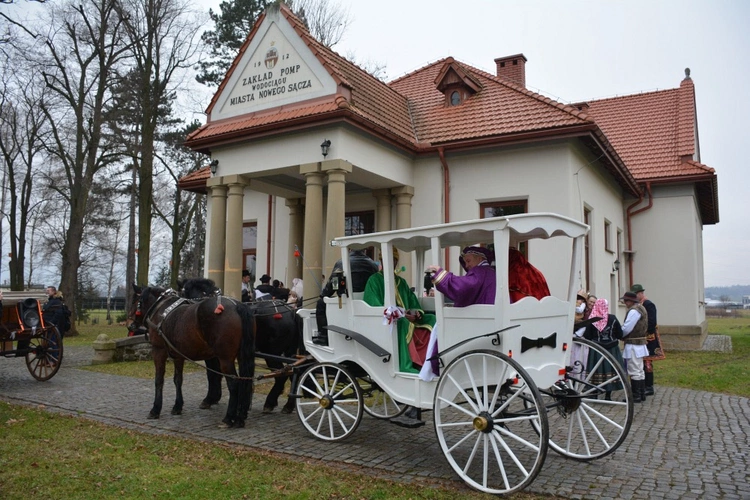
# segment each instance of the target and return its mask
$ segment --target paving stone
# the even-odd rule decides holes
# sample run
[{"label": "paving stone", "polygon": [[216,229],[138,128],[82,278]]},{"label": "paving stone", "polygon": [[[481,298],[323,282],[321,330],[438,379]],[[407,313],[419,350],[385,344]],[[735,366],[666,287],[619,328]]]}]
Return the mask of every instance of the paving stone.
[{"label": "paving stone", "polygon": [[[430,412],[424,415],[425,426],[415,430],[405,429],[365,415],[357,431],[343,442],[329,443],[315,439],[300,424],[296,415],[262,414],[262,398],[256,398],[245,429],[219,429],[218,425],[226,410],[226,391],[220,404],[209,410],[197,409],[205,393],[205,376],[199,372],[186,375],[184,382],[185,407],[181,416],[169,414],[175,391],[170,379],[164,385],[164,413],[158,421],[146,419],[153,402],[153,381],[92,372],[76,368],[89,364],[93,356],[92,347],[66,347],[63,364],[57,375],[47,382],[38,382],[32,378],[22,360],[0,359],[0,399],[16,403],[40,406],[49,411],[83,416],[108,424],[159,435],[175,436],[283,453],[306,460],[315,460],[347,470],[358,470],[376,477],[412,483],[451,484],[459,488],[467,488],[453,472],[444,457],[437,442]],[[637,406],[630,434],[621,447],[610,456],[589,462],[576,462],[550,451],[539,475],[526,490],[533,493],[583,499],[646,499],[725,498],[750,499],[750,425],[750,399],[667,387],[656,386],[656,396]]]}]

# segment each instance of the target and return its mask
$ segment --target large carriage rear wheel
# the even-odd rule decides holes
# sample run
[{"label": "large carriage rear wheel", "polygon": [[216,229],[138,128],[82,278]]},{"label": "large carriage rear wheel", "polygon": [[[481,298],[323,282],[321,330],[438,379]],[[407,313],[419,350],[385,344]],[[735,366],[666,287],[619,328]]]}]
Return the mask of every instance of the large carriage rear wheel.
[{"label": "large carriage rear wheel", "polygon": [[25,358],[27,367],[32,376],[39,381],[45,381],[50,379],[56,374],[60,367],[63,355],[63,350],[62,337],[56,327],[51,327],[41,331],[30,339],[29,349],[26,354]]},{"label": "large carriage rear wheel", "polygon": [[440,377],[434,398],[434,425],[439,443],[446,458],[455,472],[472,488],[491,494],[504,494],[517,491],[529,485],[540,471],[547,454],[547,417],[541,396],[534,382],[518,363],[502,353],[486,350],[466,352],[451,362]]},{"label": "large carriage rear wheel", "polygon": [[580,338],[574,338],[574,343],[578,348],[585,347],[589,349],[588,362],[585,366],[578,364],[571,366],[564,384],[558,384],[550,389],[543,391],[545,403],[549,406],[549,446],[558,453],[572,459],[586,461],[603,457],[612,453],[620,446],[627,436],[633,419],[633,406],[632,395],[627,375],[619,361],[599,344]]},{"label": "large carriage rear wheel", "polygon": [[408,406],[397,401],[391,397],[375,382],[368,376],[355,377],[362,391],[364,406],[364,411],[369,415],[378,419],[388,419],[400,416],[407,410]]},{"label": "large carriage rear wheel", "polygon": [[332,363],[321,363],[312,366],[306,370],[300,378],[298,384],[298,392],[301,397],[297,400],[296,408],[301,423],[317,438],[328,441],[336,441],[344,439],[353,433],[361,422],[363,413],[363,402],[361,389],[354,377],[342,366]]}]

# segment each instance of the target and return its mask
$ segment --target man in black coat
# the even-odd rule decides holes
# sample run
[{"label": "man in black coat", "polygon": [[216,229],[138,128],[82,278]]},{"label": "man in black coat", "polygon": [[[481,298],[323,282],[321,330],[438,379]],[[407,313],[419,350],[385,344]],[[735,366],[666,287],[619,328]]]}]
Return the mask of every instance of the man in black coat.
[{"label": "man in black coat", "polygon": [[272,295],[273,291],[273,287],[270,283],[271,281],[271,277],[265,273],[260,279],[261,284],[256,287],[256,291],[262,294]]},{"label": "man in black coat", "polygon": [[62,336],[66,333],[66,315],[61,293],[53,286],[47,286],[46,291],[48,299],[42,308],[42,314],[45,325],[55,325]]}]

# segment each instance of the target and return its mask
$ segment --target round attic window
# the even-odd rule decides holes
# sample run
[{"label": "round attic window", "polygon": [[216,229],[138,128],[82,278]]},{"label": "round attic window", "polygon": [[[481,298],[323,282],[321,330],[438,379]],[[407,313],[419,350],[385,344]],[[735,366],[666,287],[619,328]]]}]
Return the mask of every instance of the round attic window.
[{"label": "round attic window", "polygon": [[451,93],[450,98],[450,102],[451,106],[456,106],[460,104],[461,102],[461,96],[459,92],[455,91]]}]

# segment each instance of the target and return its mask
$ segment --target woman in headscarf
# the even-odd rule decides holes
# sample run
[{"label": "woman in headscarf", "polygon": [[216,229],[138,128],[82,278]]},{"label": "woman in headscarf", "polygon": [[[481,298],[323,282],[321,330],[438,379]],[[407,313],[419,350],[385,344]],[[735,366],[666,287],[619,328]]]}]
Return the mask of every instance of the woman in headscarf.
[{"label": "woman in headscarf", "polygon": [[[607,299],[596,299],[590,314],[590,318],[603,318],[589,325],[586,329],[583,337],[598,343],[614,356],[618,363],[624,367],[623,358],[619,348],[619,339],[623,337],[622,327],[615,315],[609,313]],[[598,385],[611,379],[617,375],[609,365],[605,363],[594,369],[602,356],[590,349],[588,355],[587,371],[594,370],[590,379],[591,384]],[[611,392],[623,389],[619,382],[610,382],[604,386],[606,400],[611,400]]]}]

